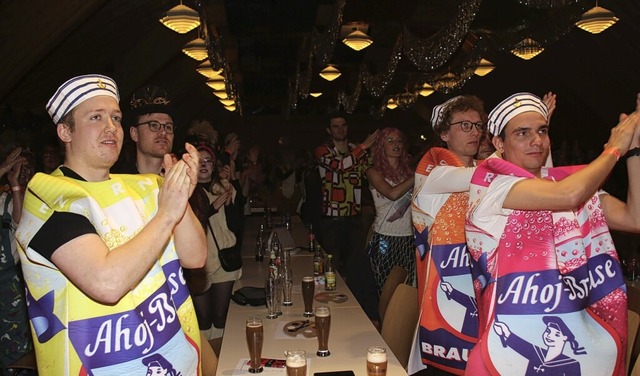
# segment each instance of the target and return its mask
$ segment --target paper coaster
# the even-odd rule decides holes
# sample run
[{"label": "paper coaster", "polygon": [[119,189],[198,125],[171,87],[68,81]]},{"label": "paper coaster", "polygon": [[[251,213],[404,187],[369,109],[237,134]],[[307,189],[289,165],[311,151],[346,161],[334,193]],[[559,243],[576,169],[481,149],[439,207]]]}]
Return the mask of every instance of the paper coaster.
[{"label": "paper coaster", "polygon": [[283,328],[284,333],[291,337],[295,337],[299,335],[309,338],[316,337],[315,324],[315,320],[297,320],[286,323]]},{"label": "paper coaster", "polygon": [[315,295],[315,299],[319,302],[326,303],[330,302],[339,303],[343,303],[347,301],[348,300],[348,296],[342,293],[338,292],[321,292]]}]

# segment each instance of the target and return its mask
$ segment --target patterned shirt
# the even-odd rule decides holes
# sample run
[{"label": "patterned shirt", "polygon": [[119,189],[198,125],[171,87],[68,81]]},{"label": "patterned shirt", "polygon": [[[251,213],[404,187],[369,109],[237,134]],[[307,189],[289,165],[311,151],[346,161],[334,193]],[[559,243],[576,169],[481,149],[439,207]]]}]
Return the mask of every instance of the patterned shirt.
[{"label": "patterned shirt", "polygon": [[322,212],[323,216],[344,217],[358,215],[361,210],[361,199],[363,175],[370,165],[367,152],[360,146],[349,144],[349,154],[342,154],[334,145],[322,145],[314,150],[322,183]]}]

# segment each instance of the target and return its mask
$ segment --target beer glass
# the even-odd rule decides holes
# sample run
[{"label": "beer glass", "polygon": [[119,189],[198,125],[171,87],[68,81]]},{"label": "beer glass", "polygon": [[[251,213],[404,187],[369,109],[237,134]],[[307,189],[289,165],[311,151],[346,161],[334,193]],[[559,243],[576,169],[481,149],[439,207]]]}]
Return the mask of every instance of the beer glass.
[{"label": "beer glass", "polygon": [[289,267],[288,269],[284,269],[283,274],[283,306],[293,306],[292,299],[293,276],[292,270]]},{"label": "beer glass", "polygon": [[249,373],[259,373],[263,371],[263,367],[261,365],[261,354],[263,343],[263,327],[262,320],[259,318],[252,317],[246,320],[246,335],[249,352]]},{"label": "beer glass", "polygon": [[285,351],[286,361],[286,366],[287,376],[307,376],[306,367],[307,369],[306,360],[306,355],[305,351],[301,350],[291,350]]},{"label": "beer glass", "polygon": [[373,346],[368,348],[367,353],[367,376],[386,376],[387,365],[387,361],[386,348],[379,346]]},{"label": "beer glass", "polygon": [[326,306],[318,306],[315,310],[315,315],[316,333],[318,341],[318,347],[317,356],[324,357],[329,356],[330,352],[328,349],[328,341],[330,329],[331,321],[330,307]]},{"label": "beer glass", "polygon": [[302,292],[304,304],[304,310],[303,317],[311,317],[314,315],[313,310],[313,304],[315,284],[313,276],[305,276],[302,280]]},{"label": "beer glass", "polygon": [[270,277],[265,280],[265,293],[266,305],[268,312],[266,318],[270,319],[274,319],[278,317],[277,310],[277,297],[279,292],[278,289],[278,278]]}]

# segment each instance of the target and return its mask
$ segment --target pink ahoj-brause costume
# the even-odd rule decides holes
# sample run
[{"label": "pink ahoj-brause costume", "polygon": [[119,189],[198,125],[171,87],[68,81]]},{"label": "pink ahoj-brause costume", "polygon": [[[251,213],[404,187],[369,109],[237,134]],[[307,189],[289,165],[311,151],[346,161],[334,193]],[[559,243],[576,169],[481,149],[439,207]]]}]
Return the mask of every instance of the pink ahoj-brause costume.
[{"label": "pink ahoj-brause costume", "polygon": [[[627,300],[625,284],[619,260],[607,226],[598,193],[573,211],[554,212],[545,210],[533,211],[503,209],[502,204],[513,184],[520,180],[535,177],[528,172],[502,159],[490,158],[478,167],[472,178],[466,226],[466,237],[474,271],[474,285],[480,316],[479,343],[472,349],[467,366],[467,375],[625,375],[625,350],[627,339]],[[581,167],[543,168],[542,176],[557,182]]]}]

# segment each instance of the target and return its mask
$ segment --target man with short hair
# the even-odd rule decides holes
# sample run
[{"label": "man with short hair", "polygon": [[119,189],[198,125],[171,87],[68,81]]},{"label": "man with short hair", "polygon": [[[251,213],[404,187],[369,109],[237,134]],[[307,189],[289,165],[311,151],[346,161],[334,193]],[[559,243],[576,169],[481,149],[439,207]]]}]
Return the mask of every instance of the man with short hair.
[{"label": "man with short hair", "polygon": [[318,222],[320,226],[318,233],[319,242],[326,252],[333,255],[333,263],[342,276],[348,278],[347,264],[353,251],[362,247],[363,239],[363,229],[361,211],[361,197],[363,180],[368,164],[367,150],[375,142],[379,129],[372,133],[359,145],[352,144],[348,140],[348,126],[345,115],[339,113],[331,115],[326,130],[329,136],[329,142],[316,148],[315,155],[319,168],[322,185],[322,215]]},{"label": "man with short hair", "polygon": [[[464,235],[464,217],[467,207],[469,183],[477,162],[474,158],[486,128],[484,120],[486,116],[482,101],[474,95],[463,95],[452,98],[433,109],[431,120],[432,127],[442,146],[430,148],[421,159],[416,170],[412,207],[412,213],[417,251],[417,269],[420,315],[417,337],[418,348],[411,353],[410,373],[430,365],[425,374],[436,375],[446,372],[460,375],[464,374],[468,353],[477,341],[478,318]],[[436,349],[448,349],[455,348],[455,354],[449,356]]]},{"label": "man with short hair", "polygon": [[70,375],[89,374],[131,375],[147,373],[146,359],[151,356],[162,357],[182,375],[194,375],[200,372],[200,339],[195,312],[181,269],[202,267],[206,259],[206,241],[203,230],[188,204],[188,199],[196,185],[199,157],[194,147],[186,145],[188,153],[175,163],[169,155],[164,155],[165,179],[155,175],[117,175],[108,173],[121,151],[123,139],[118,89],[112,78],[92,73],[70,79],[59,88],[47,104],[47,109],[57,127],[57,135],[65,146],[65,163],[50,175],[38,174],[29,183],[21,222],[16,232],[26,285],[28,306],[40,374]]},{"label": "man with short hair", "polygon": [[[474,271],[474,286],[479,315],[479,341],[471,352],[466,373],[476,375],[501,374],[564,374],[571,363],[571,374],[608,375],[624,375],[627,334],[625,280],[608,228],[630,232],[640,232],[640,203],[636,194],[640,189],[640,95],[636,103],[636,113],[621,116],[601,155],[585,166],[544,167],[550,144],[547,106],[534,94],[516,93],[498,104],[489,115],[489,129],[493,135],[493,144],[502,157],[489,158],[477,167],[472,178],[466,224],[466,239]],[[625,154],[629,180],[629,194],[626,203],[599,190],[620,157]],[[561,341],[570,345],[541,351],[554,341],[553,333],[562,335]],[[546,324],[551,321],[565,323],[566,329],[550,331]]]},{"label": "man with short hair", "polygon": [[133,95],[130,102],[130,109],[125,112],[125,119],[130,126],[129,130],[130,136],[136,147],[135,165],[123,166],[125,173],[148,173],[161,174],[164,155],[171,153],[176,129],[176,111],[172,104],[172,100],[166,90],[157,86],[147,85],[137,90]]}]

